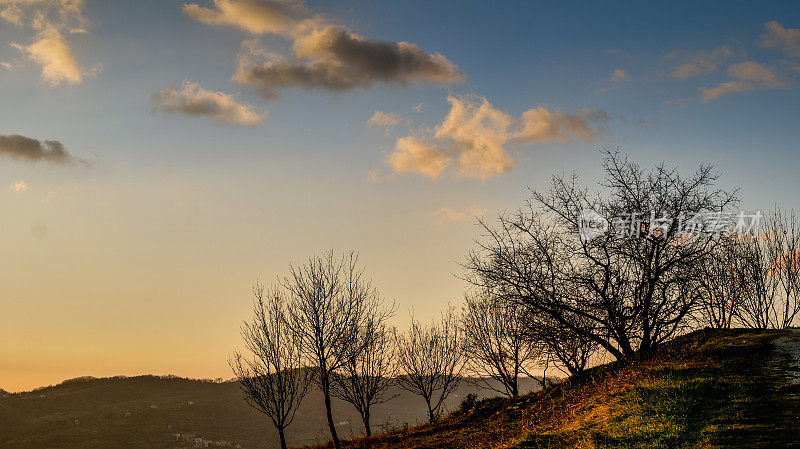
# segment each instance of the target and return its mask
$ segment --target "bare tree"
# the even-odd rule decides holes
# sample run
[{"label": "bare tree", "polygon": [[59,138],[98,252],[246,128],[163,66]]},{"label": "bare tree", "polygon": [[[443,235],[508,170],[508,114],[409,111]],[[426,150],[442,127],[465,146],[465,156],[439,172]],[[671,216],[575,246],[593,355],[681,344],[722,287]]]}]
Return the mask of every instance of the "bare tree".
[{"label": "bare tree", "polygon": [[714,250],[709,255],[695,279],[699,288],[703,294],[700,311],[700,323],[716,329],[730,329],[735,322],[736,317],[740,315],[744,299],[747,294],[747,264],[748,256],[739,236],[724,236]]},{"label": "bare tree", "polygon": [[766,217],[765,232],[755,237],[742,235],[740,242],[744,250],[745,270],[745,284],[743,304],[739,311],[739,318],[748,327],[764,329],[771,328],[786,328],[793,325],[800,311],[800,230],[795,214],[776,210]]},{"label": "bare tree", "polygon": [[[721,213],[736,202],[736,195],[713,187],[718,177],[710,166],[704,165],[688,178],[661,163],[649,172],[616,153],[607,152],[603,164],[605,174],[601,192],[591,195],[587,189],[577,185],[577,177],[555,176],[547,193],[533,192],[532,200],[514,215],[501,217],[497,228],[485,227],[487,238],[468,258],[469,281],[479,287],[491,289],[500,296],[525,305],[575,333],[589,338],[618,359],[628,359],[638,350],[647,351],[687,328],[687,318],[697,307],[701,295],[684,280],[695,273],[716,244],[711,232],[697,232],[688,239],[683,222]],[[611,231],[587,237],[582,233],[587,211],[608,227]],[[626,236],[619,231],[630,231]]]},{"label": "bare tree", "polygon": [[397,379],[398,386],[423,398],[426,402],[430,423],[435,422],[441,414],[444,401],[457,387],[461,380],[461,375],[466,363],[462,339],[456,316],[452,310],[448,310],[442,317],[440,322],[423,325],[412,316],[410,328],[406,334],[398,337],[398,354],[397,359],[402,373]]},{"label": "bare tree", "polygon": [[367,324],[359,331],[359,340],[356,350],[351,353],[343,364],[339,372],[334,375],[331,391],[332,395],[353,405],[361,417],[366,436],[371,436],[371,409],[373,405],[384,403],[396,397],[387,393],[393,383],[397,370],[395,360],[396,345],[394,340],[396,335],[394,331],[387,326],[384,318],[388,318],[388,313],[384,313],[369,320]]},{"label": "bare tree", "polygon": [[314,378],[323,393],[326,416],[333,444],[336,449],[341,447],[335,427],[331,405],[331,387],[334,374],[345,366],[354,350],[359,350],[359,333],[379,312],[379,296],[369,280],[365,278],[358,262],[358,256],[352,252],[340,258],[336,257],[332,250],[323,255],[311,257],[305,265],[298,267],[290,267],[291,275],[283,280],[283,285],[293,295],[288,310],[290,321],[301,344],[305,361],[314,368]]},{"label": "bare tree", "polygon": [[252,322],[243,323],[241,332],[249,358],[236,351],[229,363],[240,385],[247,403],[252,407],[267,415],[278,431],[282,449],[287,449],[285,430],[292,422],[310,384],[310,371],[302,364],[300,343],[291,329],[286,316],[286,306],[284,294],[278,287],[272,289],[265,295],[264,285],[259,283],[254,286],[254,301]]},{"label": "bare tree", "polygon": [[526,319],[524,306],[514,302],[502,301],[492,297],[486,291],[467,296],[462,315],[462,323],[465,353],[468,360],[469,371],[476,376],[488,388],[511,397],[516,397],[519,393],[519,376],[526,375],[537,380],[544,387],[544,377],[540,380],[532,373],[533,369],[542,367],[546,360],[544,345],[538,340],[531,337]]}]

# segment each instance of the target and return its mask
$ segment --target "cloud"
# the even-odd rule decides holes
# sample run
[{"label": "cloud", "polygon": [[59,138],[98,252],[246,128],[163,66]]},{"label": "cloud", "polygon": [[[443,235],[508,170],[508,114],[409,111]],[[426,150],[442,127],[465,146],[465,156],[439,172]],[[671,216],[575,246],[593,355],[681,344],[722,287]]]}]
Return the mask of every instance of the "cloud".
[{"label": "cloud", "polygon": [[368,88],[380,83],[403,85],[423,81],[449,83],[464,81],[464,76],[453,63],[439,53],[429,54],[416,45],[405,42],[391,42],[366,39],[339,26],[329,26],[324,28],[316,29],[294,40],[295,59],[268,60],[260,62],[247,57],[241,58],[238,70],[233,79],[237,82],[253,86],[266,101],[277,98],[280,90],[287,88],[320,89],[339,92],[360,88]]},{"label": "cloud", "polygon": [[594,122],[598,122],[607,121],[609,118],[608,114],[603,110],[596,107],[592,108],[582,108],[575,113],[579,117],[583,118],[587,121]]},{"label": "cloud", "polygon": [[100,69],[87,70],[81,67],[71,49],[60,33],[56,29],[52,28],[41,33],[35,42],[26,46],[12,43],[12,46],[18,49],[30,59],[42,67],[42,81],[51,86],[57,86],[65,82],[69,84],[78,84],[82,82],[85,76],[95,76]]},{"label": "cloud", "polygon": [[800,58],[800,28],[785,28],[776,21],[769,21],[765,25],[766,32],[761,37],[761,45],[767,48],[781,48],[782,52],[788,56],[795,58]]},{"label": "cloud", "polygon": [[434,137],[438,140],[451,143],[458,154],[458,172],[465,177],[484,179],[514,169],[515,163],[504,148],[504,144],[509,140],[509,130],[515,120],[509,115],[493,107],[486,98],[471,96],[451,96],[447,98],[451,106],[449,113],[437,128]]},{"label": "cloud", "polygon": [[582,110],[574,115],[566,114],[558,110],[552,111],[543,106],[524,111],[521,118],[522,128],[516,135],[516,139],[521,141],[546,145],[555,142],[564,142],[570,139],[581,140],[589,143],[595,138],[596,132],[591,129],[587,121],[586,113],[593,118],[607,116],[604,111],[594,112],[596,111],[586,112]]},{"label": "cloud", "polygon": [[20,180],[15,182],[10,185],[10,189],[14,191],[15,192],[23,192],[27,190],[27,185],[24,181]]},{"label": "cloud", "polygon": [[614,71],[610,81],[617,83],[622,82],[626,82],[631,81],[633,77],[628,73],[625,70],[619,69],[614,70]]},{"label": "cloud", "polygon": [[89,21],[83,16],[84,0],[0,0],[0,18],[17,26],[34,30],[37,33],[30,44],[11,43],[11,46],[19,50],[28,59],[42,67],[42,80],[51,87],[63,84],[79,84],[87,77],[96,76],[103,68],[99,65],[91,69],[85,69],[79,63],[69,43],[64,37],[64,33],[73,34],[88,34],[85,28]]},{"label": "cloud", "polygon": [[723,96],[731,94],[755,90],[770,89],[780,89],[788,87],[791,83],[791,80],[781,73],[774,69],[754,61],[748,61],[731,65],[728,69],[728,74],[733,80],[721,83],[714,87],[709,88],[705,87],[700,87],[699,91],[702,103],[717,99]]},{"label": "cloud", "polygon": [[466,221],[471,219],[485,215],[488,209],[483,209],[472,206],[468,206],[467,208],[460,210],[454,210],[448,207],[441,208],[435,211],[423,213],[423,215],[434,218],[437,223]]},{"label": "cloud", "polygon": [[678,98],[669,100],[664,102],[664,105],[668,107],[677,107],[683,104],[693,100],[693,98],[690,98],[684,97],[682,98]]},{"label": "cloud", "polygon": [[84,0],[0,0],[0,18],[19,27],[28,27],[40,31],[50,26],[67,29],[71,26],[77,28],[83,27],[89,21],[83,16]]},{"label": "cloud", "polygon": [[247,126],[254,126],[260,123],[266,117],[266,113],[259,113],[255,111],[252,105],[239,103],[233,95],[205,90],[197,83],[185,80],[181,89],[179,90],[171,86],[154,93],[151,97],[154,110],[170,113],[180,113],[192,116],[205,116],[217,121]]},{"label": "cloud", "polygon": [[601,92],[607,92],[615,90],[622,86],[624,84],[631,81],[633,78],[629,73],[622,69],[615,69],[610,77],[606,79],[607,86],[601,89]]},{"label": "cloud", "polygon": [[417,82],[430,82],[449,83],[462,82],[465,78],[456,65],[439,53],[428,53],[413,43],[374,40],[365,38],[329,21],[305,7],[301,2],[294,0],[214,0],[213,7],[207,8],[192,4],[185,5],[183,10],[192,19],[211,26],[232,26],[254,35],[274,34],[292,40],[293,57],[277,57],[249,50],[239,56],[237,71],[233,78],[235,82],[253,86],[265,100],[273,100],[286,88],[318,89],[338,92],[371,87],[378,83],[405,85]]},{"label": "cloud", "polygon": [[507,144],[525,145],[530,144],[545,145],[573,140],[592,142],[599,132],[590,128],[589,121],[606,120],[608,115],[602,110],[584,108],[576,114],[569,114],[544,105],[524,111],[518,119],[494,107],[486,98],[473,95],[449,96],[450,110],[447,115],[432,133],[421,132],[397,140],[395,150],[390,156],[388,163],[396,172],[414,172],[436,179],[447,167],[453,165],[460,176],[479,179],[485,179],[513,170],[516,164],[506,149]]},{"label": "cloud", "polygon": [[261,0],[213,0],[213,8],[207,8],[194,4],[187,4],[183,6],[184,13],[194,20],[212,26],[232,26],[252,34],[279,34],[287,32],[297,25],[298,20],[308,17],[312,14],[299,1]]},{"label": "cloud", "polygon": [[689,53],[674,52],[670,57],[675,57],[679,55],[683,55],[683,62],[672,67],[670,76],[674,78],[685,79],[713,72],[717,70],[720,64],[729,59],[735,55],[729,45],[723,45],[710,50],[699,50]]},{"label": "cloud", "polygon": [[403,121],[398,114],[391,113],[387,113],[380,111],[376,110],[371,118],[367,120],[366,125],[369,126],[384,126],[389,127],[394,126],[399,124]]},{"label": "cloud", "polygon": [[417,173],[434,179],[438,177],[451,162],[451,158],[447,154],[447,153],[436,146],[425,142],[412,136],[397,139],[394,152],[389,156],[388,163],[396,172],[402,172]]},{"label": "cloud", "polygon": [[66,150],[61,142],[49,140],[44,142],[15,134],[10,135],[0,135],[0,156],[3,156],[27,162],[37,162],[41,161],[50,162],[63,165],[79,162],[87,164],[85,161],[75,158]]}]

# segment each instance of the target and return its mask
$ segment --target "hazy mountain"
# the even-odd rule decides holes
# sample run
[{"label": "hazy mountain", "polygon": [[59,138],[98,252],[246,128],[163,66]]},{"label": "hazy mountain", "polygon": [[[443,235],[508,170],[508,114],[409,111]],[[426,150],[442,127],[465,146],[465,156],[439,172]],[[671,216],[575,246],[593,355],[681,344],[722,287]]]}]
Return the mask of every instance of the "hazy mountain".
[{"label": "hazy mountain", "polygon": [[[10,448],[50,449],[95,448],[169,448],[203,446],[208,442],[210,447],[277,448],[277,434],[264,416],[246,405],[236,382],[215,382],[172,377],[140,376],[96,379],[87,377],[70,380],[58,385],[18,394],[0,395],[0,446]],[[424,421],[426,417],[424,402],[418,397],[400,390],[393,390],[397,397],[388,403],[375,407],[372,420],[374,432]],[[295,445],[327,441],[328,435],[321,392],[311,391],[307,397],[287,435],[290,444]],[[362,433],[360,420],[350,404],[334,401],[334,411],[341,436],[345,438]],[[447,403],[448,410],[454,409],[468,392],[475,392],[482,396],[497,394],[463,382],[459,389]],[[535,383],[526,378],[523,386],[529,389]]]}]

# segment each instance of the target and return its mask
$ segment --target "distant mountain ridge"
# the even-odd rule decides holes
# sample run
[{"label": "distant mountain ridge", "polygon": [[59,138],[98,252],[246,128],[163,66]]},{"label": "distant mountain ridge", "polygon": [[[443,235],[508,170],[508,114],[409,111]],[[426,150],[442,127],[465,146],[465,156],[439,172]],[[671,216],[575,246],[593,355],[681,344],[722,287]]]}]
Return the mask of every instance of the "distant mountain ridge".
[{"label": "distant mountain ridge", "polygon": [[[172,376],[146,376],[97,378],[87,376],[67,380],[57,385],[39,388],[28,392],[0,395],[0,447],[39,449],[116,448],[176,448],[208,444],[213,447],[268,448],[277,447],[277,434],[265,416],[245,405],[237,382],[189,379]],[[321,393],[315,390],[309,393],[287,435],[290,445],[303,445],[324,442],[328,436]],[[376,406],[373,415],[374,431],[416,424],[426,418],[424,402],[420,398],[396,389],[398,397],[386,404]],[[360,420],[351,405],[340,401],[334,401],[334,413],[341,435],[346,438],[361,435]],[[474,385],[464,382],[447,404],[449,410],[455,409],[466,394],[480,390]],[[526,378],[526,387],[530,388],[535,381]]]}]

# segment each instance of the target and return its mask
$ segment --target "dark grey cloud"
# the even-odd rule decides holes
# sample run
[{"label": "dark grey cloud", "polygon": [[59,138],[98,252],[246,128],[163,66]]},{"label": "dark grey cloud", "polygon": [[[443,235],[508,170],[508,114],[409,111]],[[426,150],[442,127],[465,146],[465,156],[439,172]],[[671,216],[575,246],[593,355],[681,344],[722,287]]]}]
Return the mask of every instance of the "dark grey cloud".
[{"label": "dark grey cloud", "polygon": [[70,164],[78,162],[86,164],[86,162],[73,156],[69,153],[61,142],[52,140],[42,141],[15,134],[10,135],[0,135],[0,155],[14,159],[29,162],[35,162],[44,161],[64,165]]},{"label": "dark grey cloud", "polygon": [[245,59],[234,78],[236,81],[254,86],[265,99],[275,99],[281,89],[291,87],[307,89],[322,89],[340,92],[358,88],[368,88],[379,82],[402,85],[423,81],[447,83],[461,82],[466,78],[452,62],[439,53],[429,54],[414,44],[366,39],[339,26],[328,26],[298,38],[294,42],[296,58],[275,60],[258,63]]}]

